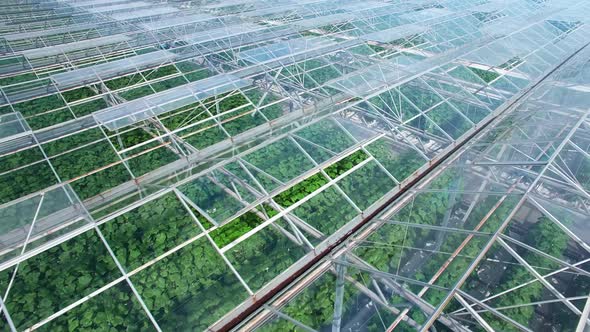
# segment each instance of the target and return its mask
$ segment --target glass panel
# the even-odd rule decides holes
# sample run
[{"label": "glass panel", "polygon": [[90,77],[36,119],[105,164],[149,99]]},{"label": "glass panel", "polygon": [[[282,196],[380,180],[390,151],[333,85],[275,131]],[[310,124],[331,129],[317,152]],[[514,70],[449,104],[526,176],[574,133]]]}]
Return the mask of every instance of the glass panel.
[{"label": "glass panel", "polygon": [[26,195],[45,188],[57,183],[57,179],[52,171],[48,162],[44,160],[41,150],[37,147],[32,148],[4,156],[0,158],[0,204],[2,204]]},{"label": "glass panel", "polygon": [[365,210],[372,204],[382,197],[396,186],[396,184],[378,165],[375,161],[371,161],[366,164],[338,182],[338,184],[346,194],[361,210]]},{"label": "glass panel", "polygon": [[286,182],[292,179],[315,166],[294,143],[288,139],[282,139],[254,152],[247,155],[244,159],[245,160],[261,170],[269,174],[282,182]]},{"label": "glass panel", "polygon": [[[5,302],[15,326],[19,329],[24,329],[94,291],[121,276],[120,272],[97,234],[93,231],[89,231],[48,250],[21,263],[11,288]],[[1,272],[2,292],[6,291],[13,269]]]},{"label": "glass panel", "polygon": [[315,228],[327,235],[331,234],[350,220],[357,215],[356,211],[334,187],[329,187],[298,207],[293,212],[294,214]]},{"label": "glass panel", "polygon": [[151,323],[126,281],[122,281],[103,292],[44,325],[38,330],[43,331],[72,331],[76,330],[95,331],[113,331],[117,330],[134,331],[155,331],[154,327]]},{"label": "glass panel", "polygon": [[178,189],[206,213],[219,223],[223,222],[223,221],[236,213],[244,207],[237,198],[231,195],[220,186],[208,177],[201,177],[179,187]]},{"label": "glass panel", "polygon": [[[334,304],[336,285],[336,277],[333,273],[324,274],[307,287],[286,305],[280,309],[281,312],[296,319],[307,326],[319,330],[326,328],[331,327],[334,314]],[[347,282],[345,285],[345,297],[347,300],[352,298],[354,293],[354,287]],[[290,323],[281,321],[280,326],[275,325],[276,330],[285,330]]]},{"label": "glass panel", "polygon": [[388,91],[370,99],[369,100],[372,106],[376,108],[380,111],[390,115],[402,121],[405,121],[419,114],[421,112],[412,104],[396,89],[393,89]]},{"label": "glass panel", "polygon": [[416,150],[398,146],[393,142],[384,138],[381,138],[366,147],[367,151],[380,162],[387,171],[400,182],[404,180],[421,166],[426,163],[426,159],[420,155]]},{"label": "glass panel", "polygon": [[473,126],[472,124],[451,107],[447,102],[446,102],[434,108],[432,111],[428,112],[427,116],[452,138],[457,139]]},{"label": "glass panel", "polygon": [[71,183],[72,188],[76,191],[80,199],[84,200],[88,199],[124,183],[133,179],[123,164],[118,164],[88,175]]},{"label": "glass panel", "polygon": [[290,266],[306,253],[301,246],[295,243],[274,227],[281,227],[271,223],[271,225],[259,231],[224,254],[228,259],[252,290],[255,291],[259,289]]},{"label": "glass panel", "polygon": [[[90,219],[83,209],[80,202],[76,198],[74,193],[70,186],[66,185],[49,191],[43,194],[43,201],[40,196],[35,196],[0,210],[0,217],[3,226],[2,239],[4,254],[0,260],[7,260],[18,256],[23,250],[23,246],[28,237],[25,252],[29,251],[79,228],[88,224]],[[33,219],[37,212],[37,219]],[[34,227],[30,228],[34,220]]]},{"label": "glass panel", "polygon": [[147,203],[112,220],[100,226],[101,231],[121,264],[130,271],[151,260],[200,233],[200,229],[179,200],[172,192],[162,197]]},{"label": "glass panel", "polygon": [[194,242],[134,276],[131,279],[155,319],[163,330],[204,330],[248,296],[245,290],[226,264],[204,237]]},{"label": "glass panel", "polygon": [[430,88],[418,80],[412,82],[402,85],[400,89],[401,93],[406,97],[419,109],[423,111],[428,109],[443,100],[440,97],[430,90]]},{"label": "glass panel", "polygon": [[326,120],[322,120],[296,132],[296,135],[302,138],[336,153],[340,152],[354,145],[354,142],[347,133],[332,120],[327,118]]}]

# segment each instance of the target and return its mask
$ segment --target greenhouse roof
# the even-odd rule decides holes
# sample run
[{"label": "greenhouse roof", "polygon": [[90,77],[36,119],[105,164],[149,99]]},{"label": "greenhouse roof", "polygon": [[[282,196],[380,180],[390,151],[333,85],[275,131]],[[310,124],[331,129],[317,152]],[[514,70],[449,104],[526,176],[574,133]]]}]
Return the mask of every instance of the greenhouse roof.
[{"label": "greenhouse roof", "polygon": [[314,49],[334,44],[334,42],[329,39],[311,38],[304,38],[291,39],[284,42],[274,43],[257,48],[247,50],[239,54],[239,59],[253,63],[262,63],[270,60],[287,56],[292,56],[296,54],[308,52]]},{"label": "greenhouse roof", "polygon": [[130,40],[128,36],[120,34],[121,35],[113,35],[106,37],[102,37],[85,40],[64,44],[55,45],[32,49],[22,51],[22,55],[29,59],[37,59],[44,58],[76,51],[90,49],[96,47],[124,42]]},{"label": "greenhouse roof", "polygon": [[63,1],[67,3],[68,3],[69,6],[74,7],[94,6],[101,5],[107,5],[120,2],[124,2],[128,0],[111,1],[113,0],[79,0],[81,1],[73,0],[66,0],[68,1]]},{"label": "greenhouse roof", "polygon": [[150,2],[142,1],[131,1],[133,2],[123,3],[110,4],[103,6],[95,7],[87,9],[88,12],[98,13],[111,12],[123,10],[133,10],[139,7],[150,7],[154,5]]},{"label": "greenhouse roof", "polygon": [[159,29],[175,27],[176,26],[189,24],[206,21],[214,19],[217,19],[217,17],[207,14],[194,14],[196,15],[191,15],[176,17],[167,17],[154,21],[142,24],[143,27],[148,30],[155,30]]},{"label": "greenhouse roof", "polygon": [[302,20],[294,22],[295,25],[306,28],[311,28],[318,27],[324,25],[335,24],[345,22],[354,19],[355,15],[348,13],[340,13],[336,14],[316,17]]},{"label": "greenhouse roof", "polygon": [[107,80],[111,78],[131,72],[135,72],[152,67],[156,67],[174,59],[176,56],[175,54],[165,50],[161,50],[153,52],[113,61],[73,70],[52,75],[50,77],[60,88],[64,88],[96,82],[102,80]]},{"label": "greenhouse roof", "polygon": [[368,41],[374,41],[383,43],[387,43],[401,38],[407,37],[424,32],[428,28],[417,25],[407,24],[405,25],[399,26],[363,35],[362,38]]},{"label": "greenhouse roof", "polygon": [[100,123],[112,131],[155,116],[167,112],[192,104],[204,99],[242,88],[251,84],[247,81],[236,77],[230,74],[219,74],[199,81],[169,89],[134,101],[130,101],[113,106],[93,113],[94,118]]},{"label": "greenhouse roof", "polygon": [[10,331],[48,330],[263,331],[509,331],[580,330],[589,326],[590,298],[590,112],[590,2],[579,0],[311,0],[160,1],[146,0],[3,0],[0,21],[0,329]]},{"label": "greenhouse roof", "polygon": [[207,30],[184,36],[182,36],[182,39],[190,43],[203,43],[234,36],[249,33],[255,31],[261,30],[265,30],[265,27],[253,24],[247,23],[225,26],[214,29]]},{"label": "greenhouse roof", "polygon": [[[281,330],[298,327],[307,330],[320,330],[323,325],[317,312],[327,308],[328,323],[337,328],[354,327],[381,330],[427,330],[432,326],[454,330],[479,329],[493,331],[516,329],[526,331],[542,329],[538,326],[553,326],[559,329],[583,329],[588,323],[588,290],[590,274],[586,268],[590,255],[587,208],[588,192],[585,171],[590,160],[587,152],[590,127],[588,101],[590,90],[590,48],[584,47],[549,74],[517,105],[498,117],[493,124],[436,168],[434,174],[426,177],[379,213],[347,240],[346,244],[323,259],[243,325],[242,329]],[[519,311],[528,306],[537,306],[541,310]],[[547,312],[561,312],[559,316],[548,316]]]},{"label": "greenhouse roof", "polygon": [[88,24],[83,24],[70,26],[66,27],[42,30],[26,32],[15,33],[11,33],[2,35],[2,38],[8,41],[13,41],[26,39],[47,36],[58,34],[64,34],[62,33],[81,31],[92,29],[97,27],[97,25],[93,23]]},{"label": "greenhouse roof", "polygon": [[[2,142],[9,142],[14,139],[16,135],[22,136],[24,134],[30,134],[30,129],[20,113],[9,113],[0,116],[0,145],[2,145]],[[7,149],[10,150],[10,148]]]}]

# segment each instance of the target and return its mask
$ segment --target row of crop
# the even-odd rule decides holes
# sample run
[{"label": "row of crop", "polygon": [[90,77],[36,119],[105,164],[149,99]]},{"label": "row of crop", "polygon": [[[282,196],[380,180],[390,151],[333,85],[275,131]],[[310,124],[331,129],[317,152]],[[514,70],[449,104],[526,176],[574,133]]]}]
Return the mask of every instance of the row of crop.
[{"label": "row of crop", "polygon": [[[1,182],[3,183],[0,201],[6,202],[47,187],[56,183],[57,179],[46,161],[40,149],[32,148],[2,158],[2,172],[13,171],[2,176]],[[62,181],[75,177],[116,160],[116,156],[107,153],[113,149],[103,144],[97,144],[50,160]],[[100,132],[96,129],[42,145],[44,150],[50,158],[53,156],[83,144],[89,143],[101,137]],[[36,164],[25,166],[32,163]]]},{"label": "row of crop", "polygon": [[[56,94],[38,98],[14,104],[14,111],[21,112],[33,130],[37,130],[90,114],[94,112],[107,107],[105,100],[101,98],[66,106],[66,102],[70,103],[97,96],[96,92],[87,86],[71,90],[65,91],[60,94]],[[104,83],[111,90],[127,89],[120,92],[121,96],[128,100],[135,99],[175,87],[210,76],[209,72],[192,62],[187,61],[177,64],[181,69],[180,73],[172,64],[135,74],[109,80]],[[30,75],[23,75],[12,78],[6,78],[4,84],[9,84],[31,79]],[[171,78],[134,88],[128,89],[135,85],[146,82],[143,77],[151,81],[170,75],[178,75]],[[8,107],[3,113],[11,112]]]},{"label": "row of crop", "polygon": [[[130,179],[130,174],[121,163],[120,159],[100,130],[95,128],[51,142],[43,144],[43,148],[61,181],[64,181],[79,177],[114,163],[118,164],[76,180],[71,185],[82,199],[89,198]],[[0,202],[7,202],[27,194],[40,190],[57,183],[57,178],[41,152],[38,148],[32,148],[2,158],[2,165],[1,172],[10,172],[0,176],[0,181],[3,185],[0,191]],[[159,146],[162,142],[156,141],[122,154],[120,158],[129,158],[126,162],[133,175],[137,177],[178,159],[177,155],[167,146]],[[145,129],[139,128],[121,133],[109,133],[111,142],[119,150],[133,146],[152,138]]]},{"label": "row of crop", "polygon": [[121,157],[127,159],[126,162],[130,170],[136,178],[149,172],[172,162],[178,159],[178,155],[173,149],[171,142],[167,139],[162,141],[158,140],[143,145],[139,147],[136,146],[154,138],[157,133],[150,133],[155,130],[149,126],[139,128],[127,129],[125,131],[116,133],[112,132],[107,132],[114,147],[118,150],[122,150],[128,148],[134,148],[129,152],[122,154]]},{"label": "row of crop", "polygon": [[[202,329],[228,310],[247,295],[221,259],[206,242],[199,240],[133,277],[134,282],[146,304],[161,326],[167,329]],[[56,248],[27,261],[19,273],[7,301],[7,305],[18,327],[25,327],[47,316],[81,296],[113,279],[115,268],[94,234],[88,233],[77,237]],[[176,199],[169,195],[147,204],[99,227],[118,258],[127,271],[129,271],[201,232]],[[139,329],[148,328],[144,317],[125,285],[120,285],[93,299],[64,316],[53,321],[46,327],[53,330],[102,328],[106,326],[128,326]],[[239,245],[239,250],[227,254],[238,266],[241,274],[249,276],[248,280],[258,288],[262,286],[262,282],[256,282],[257,266],[273,266],[275,256],[264,255],[262,249],[271,249],[282,236],[255,236]],[[249,213],[210,233],[212,237],[220,247],[234,240],[260,223],[261,219],[253,213]],[[281,205],[288,206],[294,203],[289,197],[305,197],[296,192],[311,193],[323,184],[311,183],[313,177],[276,199]],[[338,176],[365,158],[360,152],[325,170],[331,176]],[[297,255],[287,257],[276,269],[266,273],[265,281],[269,280],[296,259]],[[104,303],[108,294],[117,299],[114,303]],[[55,154],[67,147],[54,146],[50,151]],[[49,278],[50,282],[41,283],[38,278]],[[56,259],[60,262],[59,269],[52,262]],[[136,317],[144,319],[129,321],[129,317]],[[275,212],[268,208],[267,213],[272,216]],[[4,281],[9,279],[9,273],[5,273]],[[251,264],[239,264],[247,259]],[[203,218],[193,211],[204,224]],[[85,264],[73,264],[80,261]]]},{"label": "row of crop", "polygon": [[15,76],[7,77],[0,79],[0,87],[2,87],[14,84],[21,83],[37,79],[37,75],[34,73],[26,73],[18,75]]},{"label": "row of crop", "polygon": [[[43,161],[43,156],[41,151],[37,148],[30,149],[19,152],[0,158],[0,173],[5,173],[0,176],[0,204],[2,204],[47,187],[58,182],[47,162]],[[24,166],[31,163],[36,163],[27,167]]]},{"label": "row of crop", "polygon": [[[87,147],[50,159],[62,181],[82,175],[119,160],[105,139]],[[49,166],[45,161],[2,177],[2,182],[7,183],[3,188],[2,201],[8,201],[37,190],[42,189],[56,182]],[[139,149],[135,149],[121,157],[130,158],[127,162],[134,176],[140,176],[154,169],[164,165],[177,159],[175,153],[166,146],[155,148],[161,143],[153,142]],[[130,176],[122,164],[112,167],[73,182],[73,186],[83,199],[91,197],[130,179]],[[263,123],[262,112],[269,118],[273,119],[281,115],[282,111],[280,104],[274,104],[266,107],[255,115],[246,114],[236,119],[230,120],[223,125],[233,135]],[[65,138],[44,145],[50,157],[102,138],[101,132],[96,129]],[[120,149],[127,148],[152,138],[144,129],[137,129],[120,133],[107,133],[113,135],[112,142],[115,146],[119,146],[119,139],[127,141]],[[188,141],[201,148],[227,138],[226,134],[210,130],[191,136]],[[247,101],[243,95],[238,93],[211,105],[210,109],[222,113],[240,106],[245,105]],[[7,167],[6,171],[26,164],[19,153],[9,159],[22,161],[20,165],[10,166],[11,162],[7,159],[3,164]],[[261,93],[255,90],[248,93],[248,97],[255,103],[261,99]],[[164,123],[173,125],[174,121],[181,121],[185,118],[179,116]],[[267,104],[277,99],[269,93],[265,100]],[[17,179],[22,184],[18,186],[9,185]],[[37,178],[30,176],[35,173],[40,174]],[[35,161],[43,158],[39,157]]]},{"label": "row of crop", "polygon": [[[199,205],[220,222],[225,218],[229,217],[231,213],[220,213],[220,211],[239,210],[239,206],[235,206],[234,199],[228,197],[226,193],[216,187],[211,188],[212,183],[201,181],[183,186],[181,189],[188,197]],[[209,233],[217,245],[221,248],[230,243],[257,226],[263,222],[263,219],[253,211],[250,211]],[[274,197],[275,202],[284,208],[288,207],[312,193],[329,181],[319,173],[312,176]],[[363,160],[367,156],[359,157],[358,153],[327,168],[326,173],[334,175],[338,172],[343,172],[353,167],[359,162]],[[267,206],[260,206],[258,210],[263,211],[269,216],[274,216],[277,212],[273,209]],[[316,204],[309,204],[309,206],[316,207]]]},{"label": "row of crop", "polygon": [[[167,141],[154,141],[131,150],[118,156],[113,149],[120,150],[133,147],[154,138],[148,131],[153,129],[149,127],[130,129],[121,132],[107,132],[110,142],[96,129],[70,137],[67,143],[68,137],[51,143],[60,146],[60,151],[67,151],[88,143],[95,142],[76,150],[50,159],[60,176],[65,180],[88,173],[110,164],[117,163],[118,164],[77,180],[71,184],[82,199],[86,199],[131,179],[130,174],[121,162],[122,158],[134,177],[138,177],[178,159],[177,155],[171,148],[171,143]],[[98,137],[90,140],[89,137],[96,133]]]},{"label": "row of crop", "polygon": [[[65,102],[59,94],[56,94],[13,104],[14,111],[22,113],[30,127],[34,130],[40,129],[74,119],[76,117],[81,117],[106,107],[107,105],[103,99],[97,99],[67,107]],[[86,87],[61,93],[67,102],[75,101],[94,96],[97,94],[89,88]],[[13,110],[5,107],[7,113]]]},{"label": "row of crop", "polygon": [[[6,304],[18,329],[28,327],[119,276],[114,262],[108,255],[98,236],[91,231],[30,259],[21,265]],[[194,296],[194,301],[202,301],[204,294],[203,290],[214,283],[221,274],[227,274],[228,268],[210,246],[201,239],[195,243],[132,278],[146,304],[164,327],[179,324],[195,324],[202,329],[213,319],[211,309],[193,313],[196,319],[190,320],[174,310],[173,301],[180,304]],[[200,233],[199,228],[174,194],[167,194],[100,226],[100,230],[125,270],[130,271]],[[48,324],[46,330],[107,329],[146,330],[150,325],[124,282]],[[12,274],[6,270],[0,280],[1,291],[5,290]],[[224,306],[224,301],[211,301],[209,309],[217,304]],[[42,282],[45,277],[51,279]],[[172,283],[175,287],[166,287]]]},{"label": "row of crop", "polygon": [[86,174],[121,161],[118,156],[99,129],[92,129],[77,134],[73,136],[63,138],[45,145],[49,151],[50,161],[62,181],[83,177],[74,181],[71,185],[78,194],[81,199],[92,197],[123,182],[130,180],[131,178],[129,173],[121,163],[117,164],[89,175]]}]

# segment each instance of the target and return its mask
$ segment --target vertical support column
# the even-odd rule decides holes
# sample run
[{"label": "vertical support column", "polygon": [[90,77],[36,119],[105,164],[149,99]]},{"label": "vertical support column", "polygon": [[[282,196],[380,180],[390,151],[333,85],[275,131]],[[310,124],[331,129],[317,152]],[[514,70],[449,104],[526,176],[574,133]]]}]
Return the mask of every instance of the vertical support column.
[{"label": "vertical support column", "polygon": [[335,262],[336,273],[337,271],[337,276],[334,305],[334,312],[332,326],[332,332],[340,332],[342,314],[342,310],[344,291],[346,266],[336,263]]}]

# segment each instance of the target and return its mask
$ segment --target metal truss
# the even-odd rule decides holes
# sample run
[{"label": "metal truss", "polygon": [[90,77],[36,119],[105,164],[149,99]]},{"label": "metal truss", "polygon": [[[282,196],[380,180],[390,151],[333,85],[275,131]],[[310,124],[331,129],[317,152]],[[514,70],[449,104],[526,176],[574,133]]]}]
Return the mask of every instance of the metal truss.
[{"label": "metal truss", "polygon": [[[562,318],[549,318],[543,309],[535,310],[528,320],[523,320],[516,310],[527,307],[556,309],[560,307],[570,315],[575,329],[582,330],[589,324],[586,304],[588,296],[584,283],[588,282],[589,271],[582,267],[588,260],[588,238],[578,230],[589,219],[583,200],[587,201],[587,189],[570,153],[578,153],[582,159],[587,157],[584,148],[578,149],[570,143],[587,137],[587,111],[582,97],[565,104],[554,102],[556,98],[564,102],[573,92],[562,86],[579,87],[589,84],[582,78],[588,71],[588,49],[584,47],[557,69],[548,73],[548,77],[453,157],[402,199],[383,211],[379,217],[372,220],[309,275],[316,279],[325,277],[315,271],[329,271],[329,266],[346,266],[351,280],[358,280],[357,273],[350,272],[351,268],[367,273],[377,280],[383,278],[399,285],[390,289],[392,294],[409,300],[408,293],[427,304],[430,308],[417,303],[398,311],[389,321],[380,319],[384,330],[428,330],[435,324],[443,324],[452,330],[471,330],[472,326],[489,331],[509,328],[525,331],[534,330],[532,317],[555,324],[565,324]],[[546,236],[566,239],[570,247],[563,257],[542,251],[548,247],[541,243],[542,239],[527,237],[526,230],[536,227],[534,223],[547,225],[556,232]],[[297,303],[297,294],[309,288],[310,281],[304,278],[275,300],[275,310],[290,312],[288,303]],[[424,204],[435,204],[433,198],[427,201],[423,197],[445,197],[447,201],[443,215],[423,217]],[[410,233],[422,234],[411,247],[406,240],[390,243],[379,239],[391,238],[393,232],[401,233],[406,239]],[[353,322],[368,310],[350,305],[344,321]],[[528,302],[515,295],[535,285],[540,285],[537,295]],[[263,310],[242,327],[248,331],[263,322],[267,313]],[[363,256],[373,260],[380,252],[388,269],[376,268],[363,261]],[[419,327],[400,324],[407,319],[418,319],[417,311],[426,315]],[[427,271],[423,266],[439,261],[440,269],[432,275],[420,276]],[[453,189],[451,184],[439,189],[436,184],[446,177],[461,189]],[[519,269],[523,274],[517,283],[510,281],[511,270]],[[386,262],[387,252],[399,252],[399,262]],[[447,241],[454,241],[453,252],[442,250]],[[581,284],[562,285],[574,275]],[[334,303],[335,310],[342,321],[341,303]],[[463,260],[469,263],[459,269],[453,262]],[[440,292],[442,297],[428,297],[433,290]],[[441,284],[439,280],[450,274],[453,278]],[[476,243],[477,252],[467,248]],[[484,294],[479,292],[478,287],[489,290]],[[498,278],[490,277],[489,273],[500,274]],[[353,293],[352,298],[361,297],[360,293]],[[570,199],[575,194],[581,202]],[[413,262],[422,256],[420,265]],[[387,300],[377,304],[387,306]],[[409,270],[403,267],[414,266]]]},{"label": "metal truss", "polygon": [[[588,35],[587,14],[590,8],[584,1],[395,1],[198,1],[178,2],[85,0],[35,1],[10,0],[0,5],[0,188],[0,219],[5,226],[0,234],[0,272],[8,277],[0,298],[3,326],[12,331],[51,328],[125,285],[148,326],[158,331],[170,330],[171,323],[144,290],[145,275],[198,246],[209,247],[221,270],[198,278],[222,278],[237,288],[220,301],[242,300],[213,313],[207,329],[214,331],[235,327],[245,315],[261,308],[238,328],[249,330],[274,321],[310,331],[323,329],[290,312],[300,293],[320,280],[334,279],[332,311],[325,325],[336,331],[374,321],[378,329],[427,330],[440,323],[450,330],[470,331],[474,325],[491,332],[499,321],[526,332],[533,328],[510,315],[514,309],[529,306],[562,306],[584,326],[588,315],[587,294],[564,294],[561,278],[587,278],[588,236],[581,230],[590,210],[584,160],[588,162],[589,123],[584,99]],[[83,236],[95,236],[117,272],[106,282],[93,283],[70,300],[25,319],[17,300],[29,291],[20,281],[39,258],[50,257]],[[160,251],[130,264],[107,228],[167,200],[179,207],[175,216],[184,215],[195,231],[182,238],[168,238]],[[481,296],[467,289],[477,274],[495,264],[504,268],[519,266],[529,274],[525,282]],[[522,235],[540,215],[567,238],[568,251],[558,258]],[[445,196],[446,208],[429,223],[412,220],[422,212],[423,197]],[[530,303],[507,304],[501,301],[529,285],[542,284],[545,298],[531,299]],[[247,266],[243,262],[286,253],[293,256],[288,266]],[[396,252],[389,271],[365,256],[382,250]],[[400,244],[374,240],[389,228],[403,230]],[[219,237],[249,218],[258,220],[226,241]],[[267,252],[238,256],[262,240]],[[470,263],[453,280],[448,273],[463,261]],[[367,307],[350,309],[351,296]],[[195,299],[213,291],[197,290]],[[450,184],[436,186],[441,178]],[[154,221],[159,212],[149,212]]]}]

